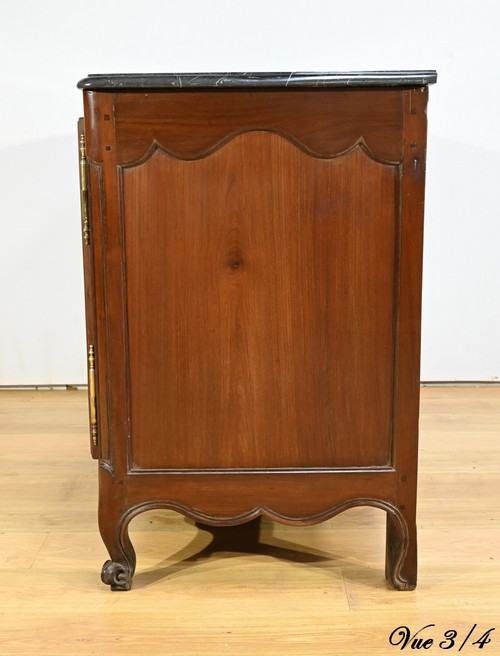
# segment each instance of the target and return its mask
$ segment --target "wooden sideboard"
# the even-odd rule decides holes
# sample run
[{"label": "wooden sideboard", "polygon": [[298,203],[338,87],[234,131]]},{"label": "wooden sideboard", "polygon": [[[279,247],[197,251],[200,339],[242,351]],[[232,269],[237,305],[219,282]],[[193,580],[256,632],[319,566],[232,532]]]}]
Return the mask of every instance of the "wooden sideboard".
[{"label": "wooden sideboard", "polygon": [[422,243],[428,86],[437,80],[433,70],[378,73],[293,73],[97,75],[83,79],[84,118],[79,121],[83,244],[88,347],[91,450],[99,462],[99,529],[110,556],[101,577],[114,590],[130,589],[136,557],[128,535],[129,521],[140,512],[160,508],[173,509],[206,525],[238,525],[263,515],[286,524],[304,525],[318,523],[354,506],[371,505],[387,512],[386,579],[398,590],[414,589],[417,569],[416,511]]}]

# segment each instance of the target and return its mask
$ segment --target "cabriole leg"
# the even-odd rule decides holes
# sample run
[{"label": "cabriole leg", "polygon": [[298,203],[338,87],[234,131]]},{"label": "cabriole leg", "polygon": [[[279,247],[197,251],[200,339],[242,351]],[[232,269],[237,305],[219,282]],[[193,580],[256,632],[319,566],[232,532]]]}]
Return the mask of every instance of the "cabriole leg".
[{"label": "cabriole leg", "polygon": [[101,503],[99,509],[99,525],[101,536],[111,558],[104,563],[102,570],[101,578],[104,583],[110,586],[112,591],[125,591],[130,590],[133,575],[135,570],[136,558],[134,550],[128,534],[129,515],[124,513],[121,508],[113,508],[109,502]]},{"label": "cabriole leg", "polygon": [[387,581],[397,590],[412,590],[416,587],[417,573],[417,538],[414,518],[411,520],[399,511],[387,511],[386,540],[386,562],[385,573]]}]

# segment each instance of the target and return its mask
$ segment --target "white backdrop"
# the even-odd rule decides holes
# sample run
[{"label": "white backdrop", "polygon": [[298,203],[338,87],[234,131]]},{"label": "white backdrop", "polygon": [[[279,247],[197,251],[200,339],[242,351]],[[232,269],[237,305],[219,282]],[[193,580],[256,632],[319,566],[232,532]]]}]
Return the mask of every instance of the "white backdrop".
[{"label": "white backdrop", "polygon": [[0,385],[73,384],[85,382],[84,316],[75,122],[82,112],[80,95],[75,82],[89,73],[211,71],[373,70],[437,68],[439,80],[430,93],[423,316],[422,380],[497,380],[500,375],[500,222],[497,188],[500,184],[499,124],[500,88],[498,73],[500,21],[500,4],[495,0],[352,0],[348,3],[328,0],[87,0],[83,3],[67,0],[2,0],[0,8],[0,59],[2,63],[0,121]]}]

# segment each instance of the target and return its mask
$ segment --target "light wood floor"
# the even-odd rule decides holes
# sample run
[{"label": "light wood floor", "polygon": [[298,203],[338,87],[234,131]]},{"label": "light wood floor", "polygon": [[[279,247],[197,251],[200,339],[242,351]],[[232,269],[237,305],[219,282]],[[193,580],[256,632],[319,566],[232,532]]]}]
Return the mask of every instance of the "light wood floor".
[{"label": "light wood floor", "polygon": [[[107,555],[98,534],[96,519],[96,464],[88,455],[85,391],[0,392],[0,655],[73,654],[103,655],[230,654],[371,655],[400,653],[402,648],[388,644],[389,634],[403,624],[415,632],[426,624],[436,624],[421,635],[438,639],[427,653],[457,653],[471,627],[478,625],[461,654],[500,655],[500,387],[478,388],[426,388],[422,390],[421,447],[419,502],[419,584],[415,592],[395,592],[383,581],[385,514],[377,509],[353,509],[317,527],[286,527],[268,522],[220,531],[213,548],[211,535],[181,516],[168,511],[146,513],[132,521],[131,536],[138,555],[138,567],[131,593],[113,593],[100,582],[100,568]],[[445,630],[457,630],[456,646],[445,652],[438,646]],[[492,641],[480,651],[470,643],[493,626]]]}]

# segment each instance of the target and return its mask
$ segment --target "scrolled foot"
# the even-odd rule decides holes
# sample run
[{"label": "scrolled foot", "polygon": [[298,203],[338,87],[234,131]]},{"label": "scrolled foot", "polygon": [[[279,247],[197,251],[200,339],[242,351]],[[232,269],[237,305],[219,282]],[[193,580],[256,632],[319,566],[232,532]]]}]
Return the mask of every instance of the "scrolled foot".
[{"label": "scrolled foot", "polygon": [[105,584],[110,585],[112,591],[127,591],[131,589],[131,582],[133,573],[129,565],[125,563],[108,560],[104,563],[101,574],[101,579]]},{"label": "scrolled foot", "polygon": [[395,573],[389,572],[386,576],[388,582],[395,590],[402,591],[410,591],[416,589],[416,581],[410,581],[403,578],[402,577],[399,572]]}]

